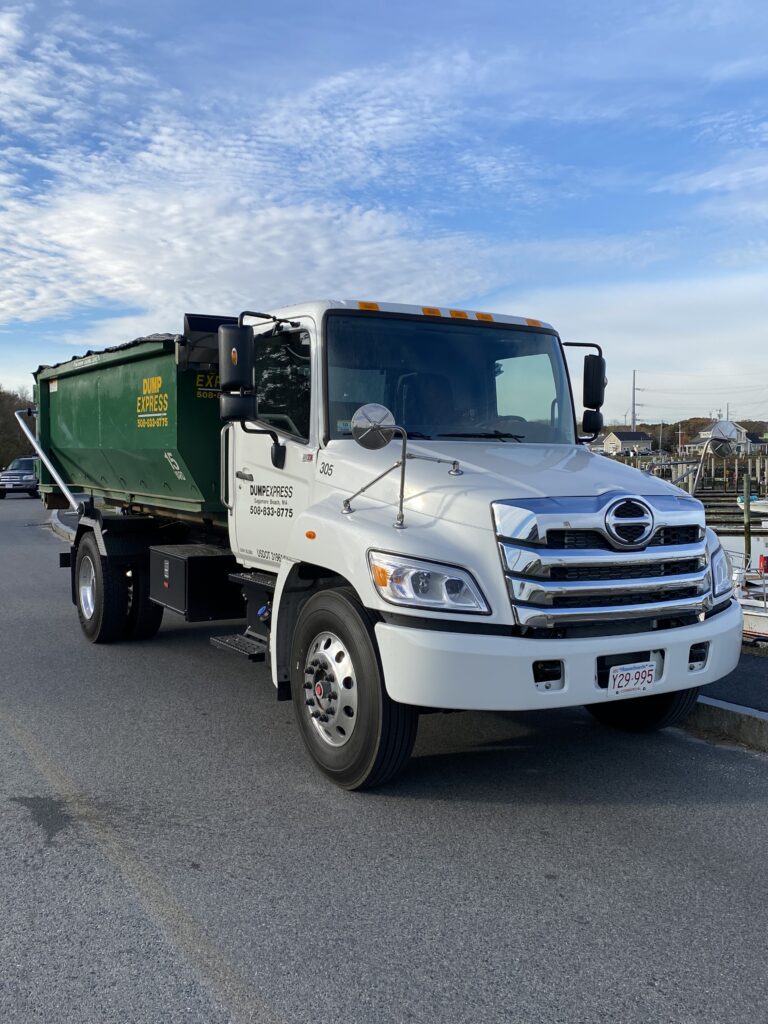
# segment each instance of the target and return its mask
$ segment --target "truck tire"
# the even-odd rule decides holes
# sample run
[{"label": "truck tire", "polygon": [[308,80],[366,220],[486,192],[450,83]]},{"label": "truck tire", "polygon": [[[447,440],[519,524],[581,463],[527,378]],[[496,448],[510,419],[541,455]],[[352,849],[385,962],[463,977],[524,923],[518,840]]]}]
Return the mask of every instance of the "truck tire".
[{"label": "truck tire", "polygon": [[0,500],[1,500],[5,499],[6,495],[6,493],[3,489],[3,491],[0,491]]},{"label": "truck tire", "polygon": [[158,631],[162,622],[164,610],[163,606],[153,603],[149,597],[149,565],[133,565],[131,569],[129,588],[129,606],[125,636],[128,640],[145,640],[154,637]]},{"label": "truck tire", "polygon": [[78,544],[75,571],[76,602],[81,627],[85,635],[92,643],[99,644],[111,643],[124,637],[128,615],[128,584],[124,566],[117,565],[109,559],[101,556],[93,533],[87,533]]},{"label": "truck tire", "polygon": [[340,788],[357,790],[381,785],[394,779],[404,767],[410,757],[418,726],[418,714],[415,708],[392,701],[385,690],[372,621],[352,590],[344,589],[321,591],[309,598],[300,611],[294,632],[291,651],[291,691],[297,722],[308,752],[320,770]]},{"label": "truck tire", "polygon": [[667,693],[626,699],[620,701],[586,705],[586,709],[601,723],[626,732],[634,733],[649,732],[679,724],[688,716],[695,706],[699,693],[699,687]]}]

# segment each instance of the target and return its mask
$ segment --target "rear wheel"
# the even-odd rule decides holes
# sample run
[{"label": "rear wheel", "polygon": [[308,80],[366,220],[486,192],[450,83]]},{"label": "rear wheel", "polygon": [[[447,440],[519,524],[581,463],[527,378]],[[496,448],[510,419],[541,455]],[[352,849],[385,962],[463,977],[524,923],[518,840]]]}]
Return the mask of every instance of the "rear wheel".
[{"label": "rear wheel", "polygon": [[159,629],[163,618],[164,607],[154,603],[149,599],[149,566],[144,564],[132,566],[129,581],[129,607],[126,628],[126,639],[141,640],[153,638]]},{"label": "rear wheel", "polygon": [[93,533],[87,533],[78,545],[75,569],[76,601],[81,628],[88,639],[93,643],[110,643],[122,638],[125,634],[128,617],[128,583],[124,566],[117,565],[107,557],[102,558]]},{"label": "rear wheel", "polygon": [[692,712],[698,698],[699,687],[662,694],[626,699],[620,701],[586,705],[586,709],[601,723],[623,731],[633,733],[648,732],[679,724]]},{"label": "rear wheel", "polygon": [[325,590],[310,598],[302,608],[295,627],[291,656],[291,686],[294,709],[303,740],[311,757],[322,772],[340,787],[353,790],[381,785],[395,778],[407,763],[415,741],[419,715],[413,707],[393,702],[386,692],[380,667],[372,622],[352,590]]},{"label": "rear wheel", "polygon": [[0,490],[0,500],[1,500],[5,499],[6,495],[6,493],[3,489],[1,492]]}]

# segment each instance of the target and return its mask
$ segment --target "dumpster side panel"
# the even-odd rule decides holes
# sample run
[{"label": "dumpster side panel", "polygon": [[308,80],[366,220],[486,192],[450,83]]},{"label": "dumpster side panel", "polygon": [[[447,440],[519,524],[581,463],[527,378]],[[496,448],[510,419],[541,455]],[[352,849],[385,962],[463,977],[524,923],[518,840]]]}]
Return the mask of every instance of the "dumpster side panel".
[{"label": "dumpster side panel", "polygon": [[218,401],[196,398],[194,371],[177,371],[174,345],[155,343],[101,354],[43,370],[37,377],[41,397],[38,434],[61,468],[62,474],[72,486],[108,499],[200,519],[223,520],[224,512],[219,500],[219,436]]}]

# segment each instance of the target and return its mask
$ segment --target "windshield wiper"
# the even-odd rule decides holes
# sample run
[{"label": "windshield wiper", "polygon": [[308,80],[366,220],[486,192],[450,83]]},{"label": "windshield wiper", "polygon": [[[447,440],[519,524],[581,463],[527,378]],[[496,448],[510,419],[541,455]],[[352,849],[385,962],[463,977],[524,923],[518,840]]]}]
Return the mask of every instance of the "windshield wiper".
[{"label": "windshield wiper", "polygon": [[437,435],[438,437],[471,438],[476,438],[497,439],[501,441],[505,441],[511,439],[522,442],[525,436],[496,430],[488,432],[470,432],[442,433]]}]

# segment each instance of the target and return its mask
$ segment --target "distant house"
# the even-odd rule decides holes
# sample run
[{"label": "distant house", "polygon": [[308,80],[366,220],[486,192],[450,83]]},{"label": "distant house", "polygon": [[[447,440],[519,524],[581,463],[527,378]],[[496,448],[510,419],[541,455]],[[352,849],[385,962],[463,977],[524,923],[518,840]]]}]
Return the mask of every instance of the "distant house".
[{"label": "distant house", "polygon": [[768,441],[765,437],[761,438],[757,433],[747,431],[742,425],[730,420],[717,420],[702,430],[690,441],[684,447],[684,451],[691,454],[700,454],[711,437],[725,438],[731,441],[734,447],[734,451],[739,454],[756,454],[768,451]]},{"label": "distant house", "polygon": [[645,432],[615,430],[607,432],[603,443],[603,451],[610,454],[619,454],[623,453],[636,454],[650,453],[652,446],[652,438]]}]

